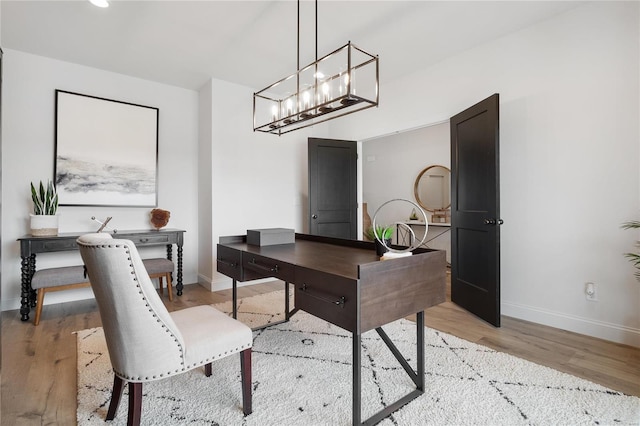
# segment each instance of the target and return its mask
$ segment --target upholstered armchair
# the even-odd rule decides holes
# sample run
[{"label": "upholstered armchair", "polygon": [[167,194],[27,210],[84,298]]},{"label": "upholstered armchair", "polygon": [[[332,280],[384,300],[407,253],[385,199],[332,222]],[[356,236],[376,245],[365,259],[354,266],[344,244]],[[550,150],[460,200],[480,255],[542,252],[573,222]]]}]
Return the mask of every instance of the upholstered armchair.
[{"label": "upholstered armchair", "polygon": [[240,352],[243,408],[244,415],[252,413],[251,378],[251,359],[252,333],[250,328],[210,306],[197,306],[169,313],[155,290],[134,244],[128,240],[112,239],[110,234],[86,234],[78,238],[77,242],[98,304],[108,350],[114,373],[114,382],[111,400],[106,419],[111,421],[115,416],[125,383],[129,383],[129,400],[128,425],[136,425],[140,423],[142,405],[142,383],[171,377],[204,365],[206,375],[210,377],[212,361]]}]

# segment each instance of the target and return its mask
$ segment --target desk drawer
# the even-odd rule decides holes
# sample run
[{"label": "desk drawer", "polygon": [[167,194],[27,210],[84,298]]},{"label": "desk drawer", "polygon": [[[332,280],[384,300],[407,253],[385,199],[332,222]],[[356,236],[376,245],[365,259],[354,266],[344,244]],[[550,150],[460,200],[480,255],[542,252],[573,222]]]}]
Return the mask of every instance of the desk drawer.
[{"label": "desk drawer", "polygon": [[131,240],[136,246],[168,244],[172,243],[170,236],[161,234],[157,235],[120,235],[116,234],[112,237],[117,238],[123,238]]},{"label": "desk drawer", "polygon": [[359,314],[358,281],[301,267],[297,267],[295,275],[295,306],[300,309],[351,332],[359,332],[357,318]]},{"label": "desk drawer", "polygon": [[37,251],[47,252],[58,251],[75,250],[79,249],[75,239],[61,239],[59,240],[51,240],[42,242],[42,248]]},{"label": "desk drawer", "polygon": [[292,282],[295,276],[295,267],[287,263],[277,261],[277,260],[265,257],[252,253],[244,252],[242,256],[242,265],[245,281],[256,279],[272,277],[288,282]]},{"label": "desk drawer", "polygon": [[217,245],[217,271],[231,278],[239,281],[243,281],[242,267],[241,266],[242,252],[238,250],[219,245]]}]

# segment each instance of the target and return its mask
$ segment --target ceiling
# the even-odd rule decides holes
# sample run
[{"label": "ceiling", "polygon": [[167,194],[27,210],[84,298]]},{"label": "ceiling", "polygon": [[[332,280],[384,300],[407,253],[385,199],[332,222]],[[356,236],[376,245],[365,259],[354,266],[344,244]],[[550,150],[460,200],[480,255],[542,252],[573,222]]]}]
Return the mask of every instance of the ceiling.
[{"label": "ceiling", "polygon": [[[190,89],[197,90],[212,77],[250,87],[257,91],[296,71],[296,2],[292,0],[268,1],[145,1],[117,0],[103,10],[83,0],[63,1],[21,1],[1,0],[0,5],[2,47],[79,64]],[[380,55],[380,82],[393,80],[418,68],[425,68],[455,54],[521,29],[575,7],[583,2],[557,1],[369,1],[365,0],[347,1],[320,0],[318,4],[318,52],[320,57],[351,41],[367,52]],[[314,1],[303,0],[301,4],[300,65],[304,66],[315,59],[315,28]]]}]

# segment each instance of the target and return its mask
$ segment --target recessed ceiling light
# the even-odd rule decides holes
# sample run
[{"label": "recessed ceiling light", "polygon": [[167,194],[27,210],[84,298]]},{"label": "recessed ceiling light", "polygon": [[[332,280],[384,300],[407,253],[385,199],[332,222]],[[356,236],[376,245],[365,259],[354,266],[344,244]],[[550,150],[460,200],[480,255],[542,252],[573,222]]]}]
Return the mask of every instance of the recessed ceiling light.
[{"label": "recessed ceiling light", "polygon": [[109,6],[109,4],[107,0],[89,0],[92,4],[98,7],[105,8]]}]

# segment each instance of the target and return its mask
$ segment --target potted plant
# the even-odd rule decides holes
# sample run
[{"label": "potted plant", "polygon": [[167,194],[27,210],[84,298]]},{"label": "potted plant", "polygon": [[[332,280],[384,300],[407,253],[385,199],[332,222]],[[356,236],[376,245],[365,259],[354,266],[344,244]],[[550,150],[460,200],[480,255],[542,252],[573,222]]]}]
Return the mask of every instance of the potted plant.
[{"label": "potted plant", "polygon": [[[640,281],[640,254],[636,253],[625,253],[624,256],[628,258],[630,262],[632,262],[638,271],[635,274],[636,278]],[[622,228],[625,229],[640,229],[640,221],[630,221],[623,223]]]},{"label": "potted plant", "polygon": [[34,207],[34,212],[31,216],[31,234],[34,236],[56,236],[58,233],[58,217],[57,213],[58,203],[58,197],[55,186],[52,181],[48,181],[46,188],[42,181],[40,181],[38,189],[31,182],[31,194]]},{"label": "potted plant", "polygon": [[368,228],[366,234],[368,239],[375,242],[376,246],[376,253],[381,256],[388,251],[386,247],[382,244],[380,240],[384,240],[384,241],[387,246],[391,244],[391,239],[393,235],[394,227],[393,225],[376,225],[375,230],[374,230],[373,226]]}]

